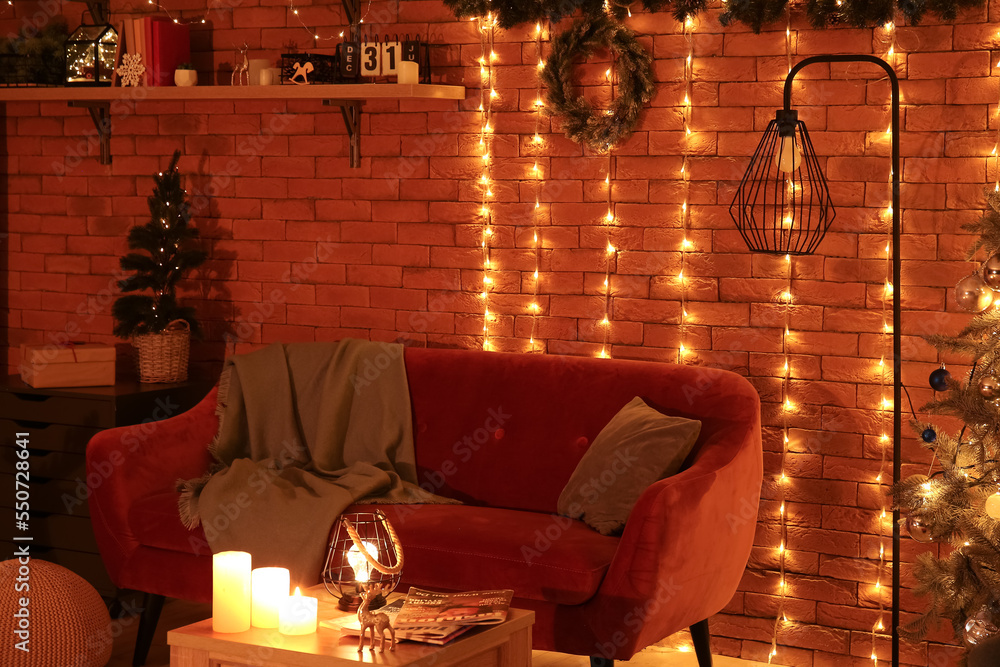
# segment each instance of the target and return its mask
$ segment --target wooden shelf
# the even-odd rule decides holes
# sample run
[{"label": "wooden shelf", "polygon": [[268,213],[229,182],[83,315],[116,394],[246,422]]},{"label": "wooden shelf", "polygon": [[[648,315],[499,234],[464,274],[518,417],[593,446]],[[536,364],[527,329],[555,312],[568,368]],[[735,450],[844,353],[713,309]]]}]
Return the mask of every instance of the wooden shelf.
[{"label": "wooden shelf", "polygon": [[324,105],[340,107],[350,142],[350,167],[360,167],[360,120],[362,106],[367,99],[437,99],[460,100],[465,99],[465,87],[436,84],[365,84],[327,84],[256,86],[130,87],[0,87],[0,103],[54,101],[67,102],[70,106],[86,108],[91,116],[100,139],[100,164],[111,164],[110,141],[111,131],[110,106],[112,102],[123,101],[250,100],[321,100]]},{"label": "wooden shelf", "polygon": [[329,99],[363,101],[367,99],[465,99],[465,88],[461,86],[434,84],[419,84],[415,85],[388,83],[382,84],[367,83],[363,84],[336,84],[245,86],[144,87],[140,88],[104,87],[0,87],[0,102],[41,101],[89,101],[94,102],[126,100],[147,101],[220,100],[274,100]]}]

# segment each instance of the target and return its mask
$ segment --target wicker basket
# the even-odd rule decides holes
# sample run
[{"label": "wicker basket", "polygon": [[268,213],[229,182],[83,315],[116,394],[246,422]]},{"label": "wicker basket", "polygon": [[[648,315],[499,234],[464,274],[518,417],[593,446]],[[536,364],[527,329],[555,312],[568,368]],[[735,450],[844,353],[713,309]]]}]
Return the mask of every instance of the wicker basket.
[{"label": "wicker basket", "polygon": [[187,321],[179,319],[170,323],[163,332],[135,335],[131,341],[138,354],[138,363],[141,382],[154,383],[164,383],[181,382],[187,380],[190,345],[190,327]]}]

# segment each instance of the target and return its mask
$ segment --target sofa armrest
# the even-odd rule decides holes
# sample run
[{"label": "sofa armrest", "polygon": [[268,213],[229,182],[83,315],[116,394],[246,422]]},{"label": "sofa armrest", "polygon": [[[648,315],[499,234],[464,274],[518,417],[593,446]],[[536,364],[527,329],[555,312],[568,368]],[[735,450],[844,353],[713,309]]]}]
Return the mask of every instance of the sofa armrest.
[{"label": "sofa armrest", "polygon": [[204,474],[211,462],[208,447],[218,429],[215,411],[217,389],[213,388],[198,404],[186,412],[164,420],[105,430],[95,435],[87,445],[86,456],[88,502],[95,535],[106,567],[113,581],[117,581],[117,574],[130,553],[139,546],[129,528],[127,515],[136,499],[173,490],[178,479],[196,478]]},{"label": "sofa armrest", "polygon": [[608,638],[615,646],[616,658],[627,658],[636,650],[719,612],[732,598],[745,569],[753,543],[763,474],[759,410],[751,423],[734,424],[719,431],[702,447],[706,450],[689,469],[653,484],[644,492],[630,514],[617,551],[596,597],[589,603],[594,613],[592,622],[625,629]]}]

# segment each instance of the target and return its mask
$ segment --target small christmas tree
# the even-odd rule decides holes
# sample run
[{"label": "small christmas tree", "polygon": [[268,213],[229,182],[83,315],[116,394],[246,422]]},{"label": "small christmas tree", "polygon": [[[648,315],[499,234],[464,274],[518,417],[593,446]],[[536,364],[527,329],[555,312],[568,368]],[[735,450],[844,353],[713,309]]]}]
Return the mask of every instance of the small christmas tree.
[{"label": "small christmas tree", "polygon": [[956,436],[936,431],[931,424],[915,422],[914,426],[925,447],[932,451],[940,470],[929,476],[915,475],[900,482],[893,488],[897,505],[904,511],[906,526],[911,537],[921,542],[937,541],[951,544],[952,550],[938,558],[927,552],[917,557],[914,569],[917,594],[929,596],[931,604],[924,614],[902,628],[904,634],[913,638],[923,637],[936,615],[951,620],[956,636],[975,648],[1000,628],[1000,485],[1000,335],[1000,308],[993,307],[994,289],[1000,289],[1000,194],[991,188],[985,191],[990,208],[979,220],[962,228],[979,236],[967,253],[970,261],[983,249],[987,258],[980,270],[960,280],[956,289],[956,300],[964,309],[977,314],[957,336],[934,335],[925,338],[938,349],[969,355],[973,367],[963,382],[951,377],[943,365],[929,376],[932,389],[946,392],[920,409],[925,412],[959,418],[964,425]]},{"label": "small christmas tree", "polygon": [[147,199],[151,218],[145,225],[133,227],[128,234],[128,248],[148,253],[130,252],[119,260],[122,271],[134,271],[133,275],[118,281],[123,293],[149,290],[152,294],[127,294],[117,299],[113,306],[112,313],[115,319],[114,334],[123,338],[130,338],[134,335],[163,332],[172,321],[180,319],[187,321],[194,335],[200,332],[193,307],[179,305],[175,295],[176,286],[188,270],[200,266],[208,255],[203,251],[189,246],[199,236],[198,230],[189,225],[190,217],[189,205],[185,200],[177,165],[181,153],[176,150],[167,169],[154,177],[155,185],[153,195]]}]

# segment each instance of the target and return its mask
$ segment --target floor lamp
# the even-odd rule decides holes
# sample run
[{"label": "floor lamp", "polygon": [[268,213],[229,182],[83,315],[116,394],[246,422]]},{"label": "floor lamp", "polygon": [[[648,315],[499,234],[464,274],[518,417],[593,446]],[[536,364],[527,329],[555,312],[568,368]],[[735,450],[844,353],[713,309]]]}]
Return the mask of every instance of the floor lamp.
[{"label": "floor lamp", "polygon": [[[791,88],[795,75],[806,66],[817,63],[836,63],[859,62],[876,64],[885,71],[891,84],[892,236],[894,429],[893,434],[893,483],[899,482],[900,474],[902,384],[901,375],[900,235],[901,231],[899,120],[899,83],[894,69],[878,56],[860,55],[824,55],[807,57],[790,69],[784,84],[783,108],[769,124],[744,176],[729,211],[737,227],[751,251],[782,255],[811,255],[836,217],[827,185],[804,123],[797,119],[797,112],[791,109]],[[899,509],[893,509],[892,664],[899,665],[899,634],[900,540]]]}]

